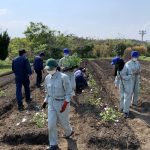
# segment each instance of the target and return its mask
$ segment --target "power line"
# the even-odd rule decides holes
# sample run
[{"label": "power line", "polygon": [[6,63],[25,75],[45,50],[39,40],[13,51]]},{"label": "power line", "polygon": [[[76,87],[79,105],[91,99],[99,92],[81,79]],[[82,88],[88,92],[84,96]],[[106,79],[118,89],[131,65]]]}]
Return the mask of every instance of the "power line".
[{"label": "power line", "polygon": [[142,40],[143,42],[143,38],[146,33],[146,30],[141,30],[140,29],[139,34],[141,34]]}]

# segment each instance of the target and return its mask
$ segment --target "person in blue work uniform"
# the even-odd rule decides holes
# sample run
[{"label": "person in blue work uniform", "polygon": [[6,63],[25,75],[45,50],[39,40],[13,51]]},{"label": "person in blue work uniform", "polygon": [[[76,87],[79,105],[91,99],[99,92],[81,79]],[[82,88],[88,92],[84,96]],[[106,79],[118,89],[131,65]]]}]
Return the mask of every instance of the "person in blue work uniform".
[{"label": "person in blue work uniform", "polygon": [[86,79],[84,77],[85,68],[81,67],[79,69],[75,71],[74,76],[75,74],[76,86],[76,93],[81,94],[83,89],[88,86]]},{"label": "person in blue work uniform", "polygon": [[36,56],[34,60],[34,65],[33,63],[35,72],[37,74],[36,81],[36,85],[37,87],[41,87],[42,78],[43,68],[43,60],[45,56],[46,55],[42,52],[38,55],[40,56]]},{"label": "person in blue work uniform", "polygon": [[58,150],[58,140],[57,129],[56,127],[58,120],[60,124],[61,124],[65,131],[64,137],[67,138],[68,138],[74,133],[69,123],[69,116],[70,106],[70,102],[72,91],[71,84],[68,76],[65,74],[58,71],[57,68],[58,65],[55,59],[49,59],[46,61],[46,65],[45,70],[46,70],[48,74],[45,79],[45,89],[47,93],[43,104],[42,107],[42,108],[46,108],[47,103],[48,105],[48,120],[49,140],[49,145],[50,145],[48,149],[51,150]]},{"label": "person in blue work uniform", "polygon": [[116,87],[119,87],[120,99],[120,111],[124,113],[124,118],[128,118],[129,116],[129,111],[131,102],[132,86],[132,79],[131,70],[127,68],[123,60],[119,57],[114,57],[111,64],[114,65],[115,65],[115,70],[116,68],[115,75],[115,83]]},{"label": "person in blue work uniform", "polygon": [[69,66],[66,66],[69,64],[65,64],[65,61],[69,58],[70,52],[71,51],[67,48],[64,48],[63,52],[64,50],[64,57],[63,57],[60,59],[58,64],[62,71],[64,73],[69,76],[70,82],[71,82],[71,86],[73,91],[72,92],[72,97],[76,96],[75,95],[76,84],[74,72],[74,69],[69,70],[71,69],[65,69]]},{"label": "person in blue work uniform", "polygon": [[138,105],[138,98],[140,86],[140,78],[141,68],[140,64],[138,60],[139,54],[140,53],[136,51],[132,51],[131,54],[131,60],[126,63],[127,69],[128,67],[131,71],[132,75],[132,86],[131,84],[132,88],[132,98],[131,96],[132,100],[132,104],[133,108],[134,108],[136,109]]},{"label": "person in blue work uniform", "polygon": [[22,85],[24,86],[25,92],[25,96],[27,104],[29,104],[31,102],[30,93],[30,82],[29,77],[32,78],[32,72],[29,61],[28,60],[26,56],[26,51],[24,49],[20,49],[22,50],[19,50],[19,56],[15,58],[12,62],[12,69],[15,75],[16,89],[16,95],[18,106],[18,110],[21,111],[24,109],[23,103],[22,100],[23,99],[22,94]]}]

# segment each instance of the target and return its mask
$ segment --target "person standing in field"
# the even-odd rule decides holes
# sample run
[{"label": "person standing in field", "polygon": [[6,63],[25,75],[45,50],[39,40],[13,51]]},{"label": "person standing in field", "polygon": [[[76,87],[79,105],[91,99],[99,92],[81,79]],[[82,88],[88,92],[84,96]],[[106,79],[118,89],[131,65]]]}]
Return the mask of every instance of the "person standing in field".
[{"label": "person standing in field", "polygon": [[57,121],[59,121],[65,131],[64,137],[68,139],[74,132],[71,127],[69,121],[70,102],[72,91],[71,84],[69,78],[66,74],[62,73],[56,69],[58,65],[55,59],[48,59],[46,63],[46,65],[45,70],[46,70],[48,74],[45,79],[45,89],[47,93],[44,102],[42,106],[42,108],[46,108],[47,103],[48,105],[48,121],[49,139],[49,143],[50,147],[47,149],[52,150],[58,150],[58,144],[57,125]]},{"label": "person standing in field", "polygon": [[15,58],[12,62],[12,69],[15,75],[16,89],[16,96],[18,105],[18,109],[19,111],[23,111],[24,107],[22,100],[23,99],[22,94],[22,85],[24,86],[25,92],[25,96],[27,104],[29,105],[31,101],[30,94],[30,82],[29,78],[33,79],[32,78],[32,72],[30,64],[26,56],[26,52],[25,49],[21,49],[20,51],[19,49],[19,56]]},{"label": "person standing in field", "polygon": [[124,118],[128,118],[129,116],[129,111],[131,102],[132,86],[132,79],[131,70],[128,68],[126,66],[123,60],[119,57],[114,57],[111,64],[114,65],[115,65],[115,70],[116,68],[115,75],[115,86],[118,87],[119,87],[120,99],[120,111],[124,113]]},{"label": "person standing in field", "polygon": [[42,52],[37,56],[36,56],[34,60],[34,65],[33,63],[35,72],[37,74],[36,81],[36,85],[38,88],[41,87],[42,78],[43,68],[43,60],[45,56],[46,55]]},{"label": "person standing in field", "polygon": [[70,79],[73,92],[72,93],[72,97],[75,96],[76,82],[75,80],[74,69],[70,69],[68,66],[69,64],[64,63],[68,60],[66,59],[69,59],[70,51],[68,48],[64,48],[63,52],[64,50],[64,57],[60,59],[58,64],[62,71],[64,73],[69,76],[69,80]]},{"label": "person standing in field", "polygon": [[132,88],[132,97],[131,95],[132,100],[132,104],[133,108],[135,108],[136,109],[138,105],[138,100],[140,85],[140,78],[141,68],[140,64],[138,60],[139,54],[140,53],[136,51],[132,51],[131,54],[131,60],[126,63],[126,67],[131,70],[132,76],[132,86],[131,84]]}]

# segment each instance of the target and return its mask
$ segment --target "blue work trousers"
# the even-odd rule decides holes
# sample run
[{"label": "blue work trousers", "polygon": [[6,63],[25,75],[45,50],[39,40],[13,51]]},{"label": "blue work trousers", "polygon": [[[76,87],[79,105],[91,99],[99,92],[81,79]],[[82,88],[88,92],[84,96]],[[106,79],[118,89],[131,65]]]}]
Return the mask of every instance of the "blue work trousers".
[{"label": "blue work trousers", "polygon": [[24,86],[25,94],[26,101],[28,104],[31,100],[30,95],[30,82],[29,77],[23,78],[21,79],[16,77],[16,96],[19,109],[21,106],[22,108],[23,103],[22,102],[23,97],[22,96],[22,84]]},{"label": "blue work trousers", "polygon": [[35,70],[36,74],[37,74],[36,81],[36,86],[40,86],[40,85],[42,81],[42,70]]}]

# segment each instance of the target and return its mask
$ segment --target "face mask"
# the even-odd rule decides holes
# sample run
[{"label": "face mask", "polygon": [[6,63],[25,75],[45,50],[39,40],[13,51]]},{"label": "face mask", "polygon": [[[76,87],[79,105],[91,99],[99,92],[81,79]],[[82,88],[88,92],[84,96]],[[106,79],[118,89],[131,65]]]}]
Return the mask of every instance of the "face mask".
[{"label": "face mask", "polygon": [[137,58],[134,58],[131,60],[136,61],[137,61]]},{"label": "face mask", "polygon": [[64,57],[68,57],[70,55],[68,54],[64,54]]},{"label": "face mask", "polygon": [[47,70],[47,73],[52,75],[55,74],[56,70],[49,70],[51,71]]}]

